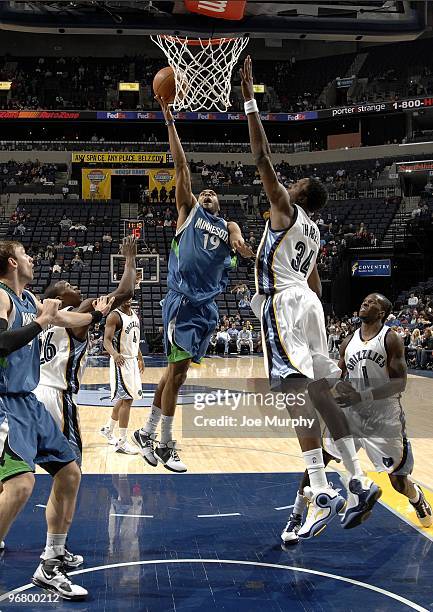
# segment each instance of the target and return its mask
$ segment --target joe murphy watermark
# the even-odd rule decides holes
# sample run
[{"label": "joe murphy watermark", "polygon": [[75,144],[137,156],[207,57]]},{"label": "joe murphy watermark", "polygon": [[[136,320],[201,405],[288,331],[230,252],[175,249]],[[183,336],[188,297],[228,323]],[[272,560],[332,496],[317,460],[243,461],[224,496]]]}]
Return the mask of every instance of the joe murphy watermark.
[{"label": "joe murphy watermark", "polygon": [[[288,437],[288,435],[296,435],[295,429],[300,427],[310,429],[314,426],[315,419],[304,416],[300,412],[307,402],[305,392],[293,393],[283,393],[240,391],[229,389],[218,389],[203,393],[195,393],[192,407],[186,407],[183,411],[183,437]],[[296,417],[292,417],[289,412],[296,408]]]}]

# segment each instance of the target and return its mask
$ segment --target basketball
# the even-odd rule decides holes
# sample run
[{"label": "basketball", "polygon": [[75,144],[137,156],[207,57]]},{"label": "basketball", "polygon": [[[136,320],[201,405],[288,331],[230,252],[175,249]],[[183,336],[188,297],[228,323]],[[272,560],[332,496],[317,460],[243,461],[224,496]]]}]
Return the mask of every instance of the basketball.
[{"label": "basketball", "polygon": [[164,101],[170,103],[170,104],[174,102],[176,91],[175,78],[173,69],[169,66],[168,66],[158,71],[153,80],[153,89],[154,93],[164,99]]}]

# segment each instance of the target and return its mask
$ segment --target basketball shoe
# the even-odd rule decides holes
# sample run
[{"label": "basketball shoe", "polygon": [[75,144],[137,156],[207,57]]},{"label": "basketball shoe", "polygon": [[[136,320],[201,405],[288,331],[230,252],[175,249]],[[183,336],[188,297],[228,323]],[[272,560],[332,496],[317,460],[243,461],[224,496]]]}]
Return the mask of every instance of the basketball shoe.
[{"label": "basketball shoe", "polygon": [[304,487],[304,496],[309,500],[308,514],[305,522],[298,531],[298,537],[304,539],[308,539],[321,533],[326,527],[338,514],[345,506],[346,501],[330,484],[322,489],[313,490],[309,487]]},{"label": "basketball shoe", "polygon": [[[75,569],[83,564],[84,558],[80,555],[74,554],[65,548],[65,553],[63,559],[63,564],[66,569]],[[40,557],[42,562],[44,560],[44,556],[45,548]]]},{"label": "basketball shoe", "polygon": [[157,467],[158,461],[155,457],[154,452],[154,444],[156,440],[156,434],[149,434],[141,429],[137,429],[132,435],[131,438],[134,443],[138,446],[144,459],[147,463],[153,467]]},{"label": "basketball shoe", "polygon": [[114,445],[117,443],[117,439],[114,435],[112,431],[110,431],[109,427],[103,426],[100,430],[100,434],[105,437],[110,445]]},{"label": "basketball shoe", "polygon": [[187,467],[181,460],[177,452],[176,444],[176,440],[171,440],[164,444],[160,442],[155,449],[154,453],[157,460],[163,464],[165,468],[171,471],[179,473],[183,473],[187,471]]},{"label": "basketball shoe", "polygon": [[417,484],[413,484],[419,493],[419,498],[418,502],[414,503],[409,500],[415,511],[419,521],[423,527],[429,527],[433,524],[432,509],[430,505],[426,499],[422,490]]},{"label": "basketball shoe", "polygon": [[281,534],[281,538],[284,543],[292,545],[299,543],[299,538],[298,533],[301,527],[302,523],[302,516],[299,514],[294,514],[292,513],[289,518],[287,523],[282,533]]},{"label": "basketball shoe", "polygon": [[124,439],[119,439],[116,441],[115,448],[115,452],[117,453],[131,455],[135,455],[139,454],[139,450],[134,446],[133,446],[127,442],[126,438],[122,438]]},{"label": "basketball shoe", "polygon": [[87,590],[80,586],[72,583],[66,572],[62,559],[55,558],[41,561],[32,578],[33,584],[44,589],[57,593],[62,598],[66,600],[79,601],[84,600],[88,594]]},{"label": "basketball shoe", "polygon": [[352,495],[348,495],[348,502],[346,510],[341,522],[343,529],[351,529],[361,524],[369,518],[373,507],[382,494],[381,488],[366,476],[354,477],[349,481],[348,490]]}]

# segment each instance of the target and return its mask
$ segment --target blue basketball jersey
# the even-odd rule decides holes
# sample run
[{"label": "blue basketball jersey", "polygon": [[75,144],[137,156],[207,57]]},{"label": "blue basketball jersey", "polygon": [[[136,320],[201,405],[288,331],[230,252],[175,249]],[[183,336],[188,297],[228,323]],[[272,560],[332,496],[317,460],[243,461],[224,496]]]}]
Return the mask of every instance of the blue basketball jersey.
[{"label": "blue basketball jersey", "polygon": [[[0,394],[15,393],[13,394],[27,393],[33,391],[39,383],[40,371],[40,357],[38,335],[34,339],[25,346],[0,360]],[[37,316],[37,310],[34,297],[29,291],[23,291],[22,299],[18,296],[4,284],[0,284],[0,289],[4,290],[8,295],[12,304],[12,309],[9,318],[9,329],[16,329],[32,322]]]},{"label": "blue basketball jersey", "polygon": [[225,289],[228,283],[228,270],[235,266],[235,261],[230,256],[229,234],[226,221],[208,212],[197,203],[192,210],[172,241],[168,267],[168,288],[184,295],[195,305],[200,305],[212,300]]}]

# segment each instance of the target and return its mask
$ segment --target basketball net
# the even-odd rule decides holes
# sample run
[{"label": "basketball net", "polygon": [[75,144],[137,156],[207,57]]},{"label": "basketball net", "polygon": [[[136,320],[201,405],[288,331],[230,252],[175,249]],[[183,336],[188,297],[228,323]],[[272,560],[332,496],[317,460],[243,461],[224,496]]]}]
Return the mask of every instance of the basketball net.
[{"label": "basketball net", "polygon": [[250,38],[191,39],[165,35],[150,36],[153,41],[161,48],[174,72],[176,87],[176,93],[173,105],[174,111],[189,110],[193,111],[208,110],[216,110],[224,113],[230,106],[231,80],[233,69],[237,62],[241,53],[248,43]]}]

